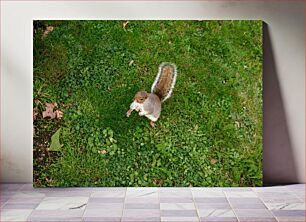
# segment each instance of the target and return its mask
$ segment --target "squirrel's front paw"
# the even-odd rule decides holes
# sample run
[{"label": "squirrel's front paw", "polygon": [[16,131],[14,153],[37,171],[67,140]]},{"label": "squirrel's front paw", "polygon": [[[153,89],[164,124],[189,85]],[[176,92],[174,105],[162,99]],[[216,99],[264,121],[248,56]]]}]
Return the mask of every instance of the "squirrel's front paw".
[{"label": "squirrel's front paw", "polygon": [[144,116],[146,114],[143,112],[139,112],[139,116]]},{"label": "squirrel's front paw", "polygon": [[132,114],[129,112],[127,112],[126,115],[128,117]]}]

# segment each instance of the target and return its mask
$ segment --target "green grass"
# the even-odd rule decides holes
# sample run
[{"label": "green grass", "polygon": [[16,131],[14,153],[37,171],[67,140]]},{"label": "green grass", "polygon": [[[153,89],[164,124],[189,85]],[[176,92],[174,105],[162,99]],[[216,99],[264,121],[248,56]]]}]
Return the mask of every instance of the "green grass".
[{"label": "green grass", "polygon": [[[47,120],[38,115],[38,120],[34,121],[35,130],[34,139],[34,182],[36,186],[258,186],[262,184],[262,23],[258,21],[130,21],[126,28],[122,28],[122,21],[41,21],[41,23],[54,26],[54,31],[49,33],[46,38],[42,38],[43,28],[39,28],[34,36],[34,98],[43,102],[57,102],[64,115],[63,120]],[[151,128],[147,119],[134,112],[129,119],[125,115],[135,93],[144,89],[149,91],[158,71],[158,65],[163,62],[176,63],[178,70],[177,82],[172,97],[162,105],[162,112],[156,128]],[[61,127],[60,141],[63,145],[60,152],[48,152],[46,148],[50,145],[51,136]],[[108,154],[99,154],[100,150],[106,150]],[[39,109],[43,112],[43,106],[35,104]],[[129,65],[132,59],[134,64]]]}]

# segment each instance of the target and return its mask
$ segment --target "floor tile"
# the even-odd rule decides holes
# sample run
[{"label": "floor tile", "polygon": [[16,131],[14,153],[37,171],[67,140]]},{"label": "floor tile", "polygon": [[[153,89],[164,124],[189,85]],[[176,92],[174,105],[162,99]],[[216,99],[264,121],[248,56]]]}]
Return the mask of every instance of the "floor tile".
[{"label": "floor tile", "polygon": [[21,198],[17,197],[19,198],[11,198],[5,203],[16,204],[38,204],[44,199],[43,197],[33,198],[32,197],[26,198]]},{"label": "floor tile", "polygon": [[264,203],[258,198],[241,198],[229,197],[228,200],[231,204],[259,204]]},{"label": "floor tile", "polygon": [[252,188],[253,191],[257,193],[258,191],[258,193],[263,192],[272,192],[283,193],[287,193],[289,190],[287,186],[273,186],[271,187],[256,187]]},{"label": "floor tile", "polygon": [[192,203],[194,202],[193,199],[194,198],[182,197],[160,197],[160,203]]},{"label": "floor tile", "polygon": [[[34,188],[35,193],[36,192],[45,193],[59,193],[61,194],[65,192],[72,192],[80,193],[82,192],[87,193],[91,193],[94,188],[88,187],[61,187],[63,188],[57,187],[51,187],[53,188],[48,187],[46,188]],[[29,189],[30,189],[30,187],[26,188]]]},{"label": "floor tile", "polygon": [[125,209],[160,209],[160,204],[156,203],[126,203],[124,206]]},{"label": "floor tile", "polygon": [[126,198],[144,198],[142,197],[149,198],[158,198],[158,188],[127,188],[126,194]]},{"label": "floor tile", "polygon": [[1,219],[23,221],[27,219],[27,221],[81,221],[83,216],[83,221],[157,221],[183,221],[187,222],[199,221],[198,215],[201,221],[222,221],[226,222],[230,221],[237,222],[236,215],[239,219],[239,222],[283,222],[297,222],[304,221],[305,217],[305,186],[297,185],[254,188],[150,188],[55,188],[33,188],[31,184],[8,184],[1,187]]},{"label": "floor tile", "polygon": [[223,203],[196,203],[195,205],[197,209],[230,209],[231,207],[229,203],[225,202]]},{"label": "floor tile", "polygon": [[231,204],[231,207],[234,209],[267,209],[267,207],[262,203],[258,204]]},{"label": "floor tile", "polygon": [[293,184],[291,185],[284,186],[288,189],[291,190],[297,190],[304,191],[305,193],[306,185],[304,184]]},{"label": "floor tile", "polygon": [[254,198],[252,197],[256,198],[257,196],[257,194],[255,192],[251,191],[224,191],[226,196],[226,197],[230,198],[231,197],[235,197],[250,198],[248,197]]},{"label": "floor tile", "polygon": [[255,218],[273,218],[273,216],[271,212],[269,210],[265,209],[234,209],[234,211],[237,217],[240,218],[248,218],[246,217]]},{"label": "floor tile", "polygon": [[44,194],[48,197],[72,197],[77,196],[86,197],[90,197],[91,193],[90,191],[52,191],[48,192],[44,192]]},{"label": "floor tile", "polygon": [[20,187],[20,191],[36,191],[34,190],[35,188],[33,186],[33,184],[29,183],[25,184],[22,184],[21,189]]},{"label": "floor tile", "polygon": [[225,191],[237,192],[241,192],[252,191],[253,188],[249,187],[223,187],[222,190]]},{"label": "floor tile", "polygon": [[60,210],[79,209],[84,209],[88,201],[88,197],[79,197],[75,196],[77,197],[47,197],[43,199],[36,209],[39,210]]},{"label": "floor tile", "polygon": [[159,222],[161,221],[160,217],[142,217],[144,218],[136,217],[123,217],[121,221],[122,222]]},{"label": "floor tile", "polygon": [[304,217],[298,217],[300,218],[296,217],[281,217],[277,218],[277,221],[280,222],[304,222],[306,221]]},{"label": "floor tile", "polygon": [[81,221],[86,222],[119,222],[121,221],[121,217],[84,217],[82,218],[83,220]]},{"label": "floor tile", "polygon": [[1,185],[0,183],[0,188],[1,192],[6,191],[16,191],[20,190],[20,188],[25,184],[8,184],[2,183]]},{"label": "floor tile", "polygon": [[215,197],[217,198],[211,197],[195,197],[194,200],[196,203],[228,203],[228,200],[224,197]]},{"label": "floor tile", "polygon": [[34,209],[36,210],[33,210],[29,218],[66,218],[81,217],[83,216],[84,210],[80,209],[68,210],[40,210]]},{"label": "floor tile", "polygon": [[200,189],[193,189],[192,191],[193,197],[214,197],[212,198],[219,197],[225,197],[225,195],[223,191],[223,190],[219,189],[221,190],[216,190]]},{"label": "floor tile", "polygon": [[305,203],[267,203],[265,204],[269,210],[305,210]]},{"label": "floor tile", "polygon": [[88,202],[91,203],[122,203],[124,202],[124,198],[102,198],[98,197],[100,198],[96,197],[98,198],[90,197],[92,198],[89,198]]},{"label": "floor tile", "polygon": [[164,217],[181,217],[179,216],[186,217],[197,217],[197,211],[195,210],[161,210],[161,216]]},{"label": "floor tile", "polygon": [[160,210],[158,209],[124,209],[123,213],[123,217],[142,218],[149,218],[160,217]]},{"label": "floor tile", "polygon": [[190,189],[192,192],[197,191],[199,192],[204,191],[210,191],[221,192],[225,191],[223,190],[227,188],[223,187],[191,187]]},{"label": "floor tile", "polygon": [[258,193],[258,195],[263,202],[268,203],[292,203],[303,202],[295,196],[296,195],[289,193],[291,192],[285,193],[267,192],[260,192],[262,193]]},{"label": "floor tile", "polygon": [[83,218],[81,217],[72,217],[74,216],[70,217],[63,216],[61,217],[30,217],[25,221],[32,222],[36,221],[39,222],[69,222],[67,221],[72,222],[79,222],[83,220]]},{"label": "floor tile", "polygon": [[198,209],[198,213],[200,217],[206,217],[204,218],[209,217],[235,217],[235,215],[232,209]]},{"label": "floor tile", "polygon": [[109,191],[109,192],[118,191],[122,191],[126,192],[127,188],[128,187],[92,187],[91,190],[93,192],[100,192],[100,191],[104,192]]},{"label": "floor tile", "polygon": [[163,210],[195,210],[196,208],[195,209],[195,204],[193,203],[160,203],[160,209]]},{"label": "floor tile", "polygon": [[238,219],[235,217],[201,217],[200,220],[202,222],[238,222]]},{"label": "floor tile", "polygon": [[121,217],[122,215],[123,209],[86,209],[84,213],[84,217]]},{"label": "floor tile", "polygon": [[0,221],[25,221],[31,213],[33,211],[29,209],[1,209],[1,219]]},{"label": "floor tile", "polygon": [[239,222],[276,222],[278,221],[274,218],[262,218],[246,217],[245,218],[243,217],[241,218],[239,218]]},{"label": "floor tile", "polygon": [[31,203],[22,204],[18,203],[17,204],[15,203],[8,203],[4,205],[2,209],[35,209],[38,205],[38,203],[33,204]]},{"label": "floor tile", "polygon": [[157,198],[151,198],[139,197],[137,198],[126,198],[125,201],[126,205],[128,203],[139,203],[148,204],[152,203],[157,204],[159,203],[159,199]]},{"label": "floor tile", "polygon": [[305,210],[272,210],[272,213],[277,217],[304,217],[305,219]]},{"label": "floor tile", "polygon": [[159,195],[160,193],[160,197],[176,197],[174,198],[178,197],[185,198],[183,197],[192,198],[192,194],[190,189],[189,188],[185,189],[187,188],[182,189],[180,188],[176,188],[174,189],[161,189]]},{"label": "floor tile", "polygon": [[259,198],[228,198],[230,204],[232,208],[237,209],[265,209],[267,208]]},{"label": "floor tile", "polygon": [[294,191],[296,192],[291,192],[291,194],[292,194],[297,197],[297,198],[303,202],[305,202],[305,191]]},{"label": "floor tile", "polygon": [[25,191],[17,191],[19,192],[15,192],[12,196],[11,199],[15,199],[30,198],[41,198],[45,197],[45,194],[33,191],[29,192]]},{"label": "floor tile", "polygon": [[124,198],[125,196],[126,191],[124,190],[115,190],[111,191],[96,191],[92,192],[91,197],[95,197],[112,198]]},{"label": "floor tile", "polygon": [[123,209],[124,204],[122,203],[101,203],[97,202],[97,203],[90,202],[88,203],[87,204],[86,209]]},{"label": "floor tile", "polygon": [[199,218],[197,217],[161,217],[161,222],[199,222]]},{"label": "floor tile", "polygon": [[9,200],[9,197],[6,197],[1,195],[0,199],[1,207],[3,207],[5,203]]}]

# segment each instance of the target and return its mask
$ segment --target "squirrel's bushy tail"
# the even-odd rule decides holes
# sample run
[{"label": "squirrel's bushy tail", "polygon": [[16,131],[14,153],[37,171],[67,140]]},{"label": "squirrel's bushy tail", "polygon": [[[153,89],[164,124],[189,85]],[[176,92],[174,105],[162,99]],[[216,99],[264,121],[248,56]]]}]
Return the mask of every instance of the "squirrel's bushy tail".
[{"label": "squirrel's bushy tail", "polygon": [[171,63],[165,63],[167,62],[160,64],[158,73],[154,82],[151,89],[151,92],[157,95],[160,99],[163,102],[171,96],[174,87],[176,82],[177,70],[176,65]]}]

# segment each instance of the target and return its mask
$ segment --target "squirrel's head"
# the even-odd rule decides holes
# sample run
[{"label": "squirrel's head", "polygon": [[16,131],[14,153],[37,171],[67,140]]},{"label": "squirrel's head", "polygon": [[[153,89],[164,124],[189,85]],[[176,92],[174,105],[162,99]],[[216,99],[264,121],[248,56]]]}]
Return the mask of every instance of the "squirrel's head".
[{"label": "squirrel's head", "polygon": [[137,92],[134,98],[134,102],[135,101],[139,103],[143,103],[148,97],[148,93],[145,91],[141,91]]}]

